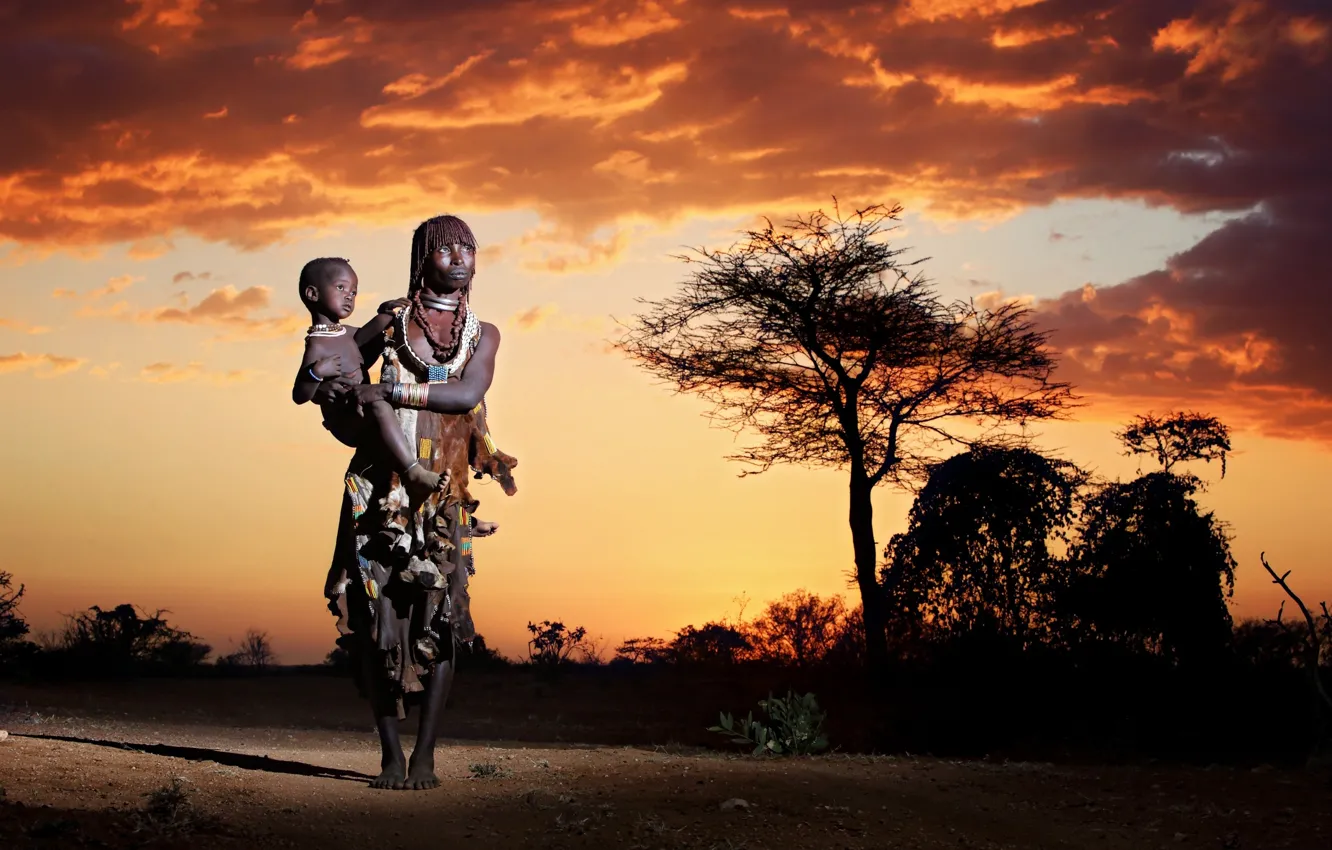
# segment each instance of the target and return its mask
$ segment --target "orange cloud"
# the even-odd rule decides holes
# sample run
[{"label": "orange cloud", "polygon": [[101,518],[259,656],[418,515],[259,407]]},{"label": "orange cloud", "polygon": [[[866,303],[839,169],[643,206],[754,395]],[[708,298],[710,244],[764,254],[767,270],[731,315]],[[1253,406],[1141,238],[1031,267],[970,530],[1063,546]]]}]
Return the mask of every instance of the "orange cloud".
[{"label": "orange cloud", "polygon": [[262,317],[253,315],[269,307],[272,288],[265,286],[253,286],[238,291],[235,287],[229,285],[213,290],[194,306],[165,306],[137,313],[136,321],[155,323],[172,323],[216,326],[227,330],[220,340],[230,341],[244,339],[273,339],[296,334],[308,324],[307,317],[288,312],[276,316]]},{"label": "orange cloud", "polygon": [[141,261],[151,260],[164,255],[174,249],[174,243],[169,239],[158,237],[149,237],[149,238],[137,240],[130,245],[128,252],[130,259]]},{"label": "orange cloud", "polygon": [[[821,202],[830,193],[867,200],[896,198],[942,215],[1000,214],[1070,196],[1137,197],[1194,208],[1208,204],[1184,183],[1166,186],[1160,156],[1213,144],[1219,130],[1173,99],[1171,82],[1189,74],[1166,43],[1193,50],[1192,29],[1143,54],[1121,47],[1170,29],[1120,12],[1011,2],[907,3],[891,16],[802,2],[781,5],[553,0],[539,8],[496,0],[447,19],[451,41],[467,47],[442,73],[429,52],[443,19],[428,4],[389,13],[367,0],[345,0],[286,17],[251,6],[143,2],[132,32],[160,19],[192,34],[167,53],[136,57],[119,27],[104,31],[69,17],[70,43],[104,43],[104,65],[68,65],[81,81],[104,80],[120,94],[94,119],[63,109],[54,137],[26,135],[48,117],[30,116],[0,146],[12,169],[0,173],[0,239],[71,246],[132,241],[151,254],[179,231],[248,248],[269,244],[295,229],[329,227],[347,219],[393,225],[442,204],[479,210],[533,207],[551,222],[583,233],[630,218],[674,221],[695,213],[782,212]],[[1323,17],[1277,15],[1284,45],[1323,43]],[[226,130],[201,118],[199,99],[227,106]],[[30,95],[34,105],[65,102],[40,81]],[[1223,32],[1226,24],[1195,15],[1188,26]]]},{"label": "orange cloud", "polygon": [[570,60],[552,68],[535,69],[530,73],[520,73],[517,79],[504,79],[501,85],[471,88],[456,101],[434,108],[413,101],[371,107],[362,114],[361,121],[365,127],[428,130],[437,131],[495,125],[517,125],[542,117],[569,119],[594,119],[599,123],[607,123],[630,113],[644,110],[662,96],[662,87],[685,78],[687,65],[678,61],[640,70],[627,66],[614,69],[602,69],[590,64]]},{"label": "orange cloud", "polygon": [[1192,55],[1185,73],[1194,75],[1220,67],[1222,81],[1231,81],[1260,67],[1275,52],[1286,46],[1294,46],[1308,60],[1315,61],[1326,56],[1330,25],[1313,17],[1271,14],[1271,5],[1255,0],[1235,0],[1224,20],[1208,20],[1191,17],[1173,20],[1155,34],[1152,44],[1157,51],[1173,51]]},{"label": "orange cloud", "polygon": [[[373,26],[363,18],[352,16],[344,19],[330,28],[333,34],[305,37],[297,46],[294,54],[286,60],[286,66],[304,71],[338,63],[351,56],[358,47],[373,42]],[[302,30],[321,25],[318,18],[308,11],[306,16],[292,30]]]},{"label": "orange cloud", "polygon": [[554,273],[558,274],[585,272],[615,264],[628,247],[629,239],[625,231],[617,230],[604,240],[598,240],[590,236],[581,239],[573,234],[540,229],[524,234],[519,243],[523,258],[521,266],[530,271]]},{"label": "orange cloud", "polygon": [[32,325],[26,322],[18,320],[0,317],[0,327],[30,335],[37,335],[48,333],[51,329],[45,326]]},{"label": "orange cloud", "polygon": [[188,382],[206,382],[216,384],[231,384],[249,381],[259,373],[248,370],[213,371],[205,369],[201,362],[190,362],[182,366],[167,362],[157,362],[144,366],[139,373],[139,379],[144,382],[162,384]]},{"label": "orange cloud", "polygon": [[192,30],[203,22],[199,12],[203,0],[126,0],[139,7],[133,15],[121,23],[121,29],[132,30],[148,24],[164,27]]},{"label": "orange cloud", "polygon": [[406,97],[416,97],[443,87],[465,75],[471,68],[491,55],[492,51],[487,51],[469,57],[457,65],[447,74],[441,77],[433,78],[421,73],[412,73],[404,76],[383,87],[383,94]]},{"label": "orange cloud", "polygon": [[34,371],[38,376],[49,377],[65,375],[76,371],[87,363],[87,359],[49,354],[30,354],[21,351],[11,354],[0,354],[0,372]]},{"label": "orange cloud", "polygon": [[118,294],[144,278],[126,274],[108,279],[107,283],[103,286],[87,293],[86,298],[93,300],[106,296]]},{"label": "orange cloud", "polygon": [[51,291],[52,298],[64,300],[76,300],[97,301],[104,297],[121,293],[137,282],[143,281],[142,277],[127,274],[109,278],[103,286],[82,293],[68,288],[57,288]]},{"label": "orange cloud", "polygon": [[596,47],[616,46],[648,37],[654,34],[668,32],[682,26],[681,20],[673,16],[659,2],[647,2],[634,4],[633,8],[610,15],[600,15],[590,21],[576,23],[571,29],[571,36],[574,42],[580,45]]},{"label": "orange cloud", "polygon": [[510,319],[510,324],[521,330],[534,330],[556,313],[558,309],[553,305],[538,305],[517,314]]},{"label": "orange cloud", "polygon": [[521,331],[533,331],[543,328],[551,328],[561,331],[579,333],[599,333],[606,329],[606,318],[598,316],[576,316],[563,314],[555,304],[544,304],[535,306],[510,317],[508,323]]}]

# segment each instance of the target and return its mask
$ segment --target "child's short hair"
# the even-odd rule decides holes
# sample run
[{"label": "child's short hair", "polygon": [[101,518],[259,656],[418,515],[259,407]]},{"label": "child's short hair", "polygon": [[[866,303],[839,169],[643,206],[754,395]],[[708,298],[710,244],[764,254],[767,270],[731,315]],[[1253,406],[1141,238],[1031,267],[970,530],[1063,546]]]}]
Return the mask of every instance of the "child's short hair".
[{"label": "child's short hair", "polygon": [[328,257],[314,259],[306,263],[300,273],[298,284],[298,293],[303,303],[309,304],[305,297],[305,290],[307,286],[319,286],[326,282],[339,269],[353,270],[348,260],[344,258]]}]

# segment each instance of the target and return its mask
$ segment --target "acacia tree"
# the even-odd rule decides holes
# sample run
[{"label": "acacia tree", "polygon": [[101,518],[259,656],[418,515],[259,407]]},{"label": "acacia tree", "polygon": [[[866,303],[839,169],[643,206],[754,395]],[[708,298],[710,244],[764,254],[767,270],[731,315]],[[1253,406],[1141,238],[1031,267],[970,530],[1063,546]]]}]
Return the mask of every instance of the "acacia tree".
[{"label": "acacia tree", "polygon": [[1163,472],[1170,473],[1174,464],[1190,460],[1201,460],[1209,463],[1219,459],[1222,479],[1225,475],[1227,455],[1231,450],[1228,428],[1217,418],[1193,412],[1176,412],[1159,417],[1152,414],[1138,416],[1115,436],[1125,445],[1125,455],[1149,455],[1157,460]]},{"label": "acacia tree", "polygon": [[1034,329],[1029,310],[1012,302],[986,311],[969,302],[945,303],[885,239],[900,216],[900,206],[874,205],[845,217],[817,211],[776,228],[770,221],[723,252],[701,249],[681,258],[694,269],[677,293],[658,302],[639,300],[650,309],[632,320],[618,345],[632,359],[682,392],[696,393],[711,403],[714,422],[759,436],[758,442],[730,458],[749,466],[741,475],[765,471],[778,462],[841,469],[849,474],[849,520],[854,552],[854,577],[861,593],[868,663],[875,668],[886,662],[886,604],[878,583],[871,492],[884,481],[900,485],[915,481],[945,444],[969,445],[995,439],[1001,427],[1054,416],[1073,399],[1068,385],[1054,380],[1046,333]]}]

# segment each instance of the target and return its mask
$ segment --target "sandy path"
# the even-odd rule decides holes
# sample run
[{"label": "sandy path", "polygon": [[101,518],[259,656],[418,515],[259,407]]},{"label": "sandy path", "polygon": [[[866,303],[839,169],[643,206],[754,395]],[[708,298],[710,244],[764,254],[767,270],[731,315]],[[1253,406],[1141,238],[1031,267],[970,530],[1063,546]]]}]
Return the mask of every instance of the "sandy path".
[{"label": "sandy path", "polygon": [[[755,760],[708,753],[612,747],[495,746],[449,741],[438,750],[440,789],[429,792],[381,792],[366,788],[365,779],[377,771],[378,751],[371,734],[38,718],[9,726],[10,738],[0,742],[0,843],[7,847],[105,846],[407,848],[460,845],[503,848],[816,848],[1123,848],[1184,847],[1316,850],[1332,847],[1332,789],[1308,774],[1265,770],[1099,767],[833,756],[802,760]],[[171,782],[181,777],[194,823],[166,829],[142,815],[147,793]],[[475,779],[471,765],[493,764],[500,776]],[[749,805],[722,809],[734,797]]]}]

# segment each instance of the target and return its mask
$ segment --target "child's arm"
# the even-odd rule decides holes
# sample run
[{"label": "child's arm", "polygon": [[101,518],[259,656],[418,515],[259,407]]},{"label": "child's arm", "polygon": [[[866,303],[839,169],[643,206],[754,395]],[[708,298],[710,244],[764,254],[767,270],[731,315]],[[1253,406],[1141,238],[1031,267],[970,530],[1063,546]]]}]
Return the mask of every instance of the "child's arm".
[{"label": "child's arm", "polygon": [[342,377],[341,354],[326,354],[316,341],[308,340],[301,367],[294,381],[292,392],[293,403],[301,404],[311,401],[324,380]]}]

